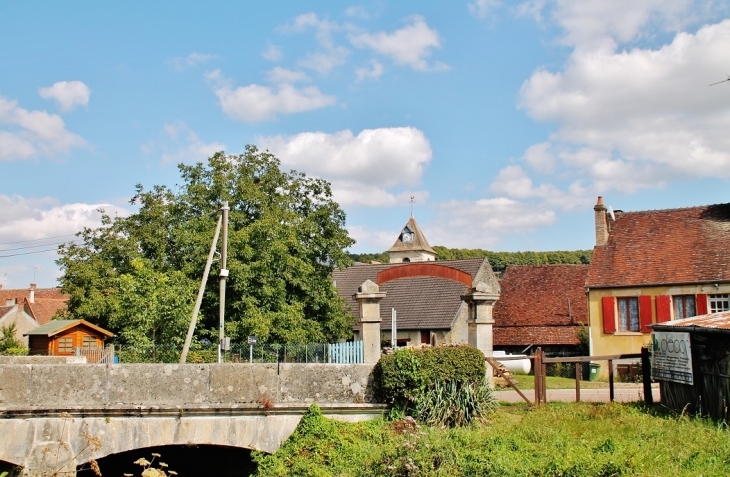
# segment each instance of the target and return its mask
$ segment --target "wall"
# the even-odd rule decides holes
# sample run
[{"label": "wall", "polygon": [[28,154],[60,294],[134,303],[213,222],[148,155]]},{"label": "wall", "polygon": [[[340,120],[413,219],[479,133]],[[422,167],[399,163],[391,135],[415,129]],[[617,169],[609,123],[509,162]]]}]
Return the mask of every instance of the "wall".
[{"label": "wall", "polygon": [[591,355],[609,355],[635,353],[640,353],[642,345],[650,340],[650,333],[634,332],[619,332],[608,334],[604,333],[603,321],[602,298],[611,296],[616,297],[637,297],[643,295],[652,296],[652,323],[656,323],[656,302],[655,297],[661,295],[730,294],[730,284],[720,284],[718,288],[712,284],[694,285],[637,287],[608,289],[590,289],[588,295],[588,310],[590,323]]},{"label": "wall", "polygon": [[435,261],[435,256],[429,252],[421,251],[396,251],[394,252],[390,252],[390,263],[403,263],[404,258],[408,258],[412,262],[416,262]]},{"label": "wall", "polygon": [[188,364],[184,365],[172,364],[70,365],[62,364],[2,364],[0,368],[0,410],[36,406],[50,409],[70,406],[92,408],[101,408],[114,404],[147,406],[234,403],[259,403],[265,400],[283,403],[335,402],[340,403],[367,402],[372,399],[370,380],[373,364]]},{"label": "wall", "polygon": [[28,347],[28,337],[22,335],[40,326],[32,317],[24,311],[20,305],[16,305],[16,308],[12,311],[4,316],[0,321],[0,326],[8,326],[14,322],[16,326],[16,331],[15,335],[18,340],[22,342],[23,346]]}]

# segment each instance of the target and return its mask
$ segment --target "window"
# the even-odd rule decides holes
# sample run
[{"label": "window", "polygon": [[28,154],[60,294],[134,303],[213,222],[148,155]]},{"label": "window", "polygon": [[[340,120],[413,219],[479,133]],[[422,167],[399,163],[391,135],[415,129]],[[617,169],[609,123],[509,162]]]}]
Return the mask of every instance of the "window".
[{"label": "window", "polygon": [[64,338],[59,338],[58,341],[58,345],[59,353],[69,353],[73,352],[73,338],[71,337],[66,337]]},{"label": "window", "polygon": [[674,312],[674,319],[682,319],[691,317],[696,316],[696,304],[694,295],[679,295],[673,296]]},{"label": "window", "polygon": [[410,258],[406,257],[407,258],[403,258],[403,263],[408,263],[410,262]]},{"label": "window", "polygon": [[86,335],[84,336],[83,337],[83,348],[90,349],[95,349],[97,345],[96,339],[94,336]]},{"label": "window", "polygon": [[712,294],[714,295],[709,295],[710,313],[713,313],[725,311],[730,311],[730,295],[726,294]]},{"label": "window", "polygon": [[630,297],[628,298],[617,298],[619,317],[619,331],[639,331],[639,315],[638,298],[634,297]]}]

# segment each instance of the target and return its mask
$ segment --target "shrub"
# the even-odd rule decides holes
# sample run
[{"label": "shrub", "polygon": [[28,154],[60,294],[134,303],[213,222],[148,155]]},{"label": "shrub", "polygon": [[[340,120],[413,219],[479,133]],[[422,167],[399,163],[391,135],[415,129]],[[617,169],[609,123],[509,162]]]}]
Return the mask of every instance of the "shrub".
[{"label": "shrub", "polygon": [[484,385],[486,370],[484,356],[481,351],[469,346],[441,346],[434,348],[404,348],[381,358],[374,369],[374,388],[376,399],[401,406],[404,411],[412,407],[438,382],[455,381],[462,384]]},{"label": "shrub", "polygon": [[20,346],[21,347],[16,347],[8,348],[1,352],[0,354],[3,354],[9,356],[27,356],[29,353],[29,348],[27,348]]},{"label": "shrub", "polygon": [[437,381],[432,388],[425,392],[423,396],[416,404],[416,414],[419,420],[430,426],[454,427],[466,425],[477,419],[481,418],[497,407],[497,403],[492,394],[491,388],[485,383],[481,384],[475,383],[463,383],[456,381],[448,381],[444,383]]}]

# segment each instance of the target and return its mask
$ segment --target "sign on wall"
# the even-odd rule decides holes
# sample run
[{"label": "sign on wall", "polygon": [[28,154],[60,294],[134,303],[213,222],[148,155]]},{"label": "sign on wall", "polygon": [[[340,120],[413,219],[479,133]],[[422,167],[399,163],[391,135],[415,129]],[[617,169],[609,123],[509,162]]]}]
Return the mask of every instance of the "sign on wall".
[{"label": "sign on wall", "polygon": [[692,385],[693,381],[692,364],[690,342],[690,337],[689,333],[681,332],[670,332],[654,331],[652,337],[652,368],[651,373],[653,379],[670,381]]}]

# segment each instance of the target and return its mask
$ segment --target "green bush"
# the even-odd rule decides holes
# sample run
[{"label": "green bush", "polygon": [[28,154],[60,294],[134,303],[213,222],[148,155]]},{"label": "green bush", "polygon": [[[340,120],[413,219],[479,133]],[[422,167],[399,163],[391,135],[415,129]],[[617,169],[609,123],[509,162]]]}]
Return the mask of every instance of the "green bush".
[{"label": "green bush", "polygon": [[430,426],[455,427],[466,425],[475,420],[482,418],[497,407],[497,403],[488,384],[465,384],[455,381],[450,381],[443,383],[437,381],[433,387],[426,392],[416,405],[416,416],[422,422]]},{"label": "green bush", "polygon": [[9,356],[27,356],[29,353],[29,348],[26,348],[21,346],[19,347],[14,347],[8,348],[1,352],[0,353]]},{"label": "green bush", "polygon": [[443,346],[432,348],[404,348],[381,358],[374,369],[374,386],[375,396],[379,401],[401,405],[404,411],[412,407],[438,382],[456,381],[460,383],[482,385],[485,381],[486,370],[484,356],[482,352],[473,347],[463,346]]}]

